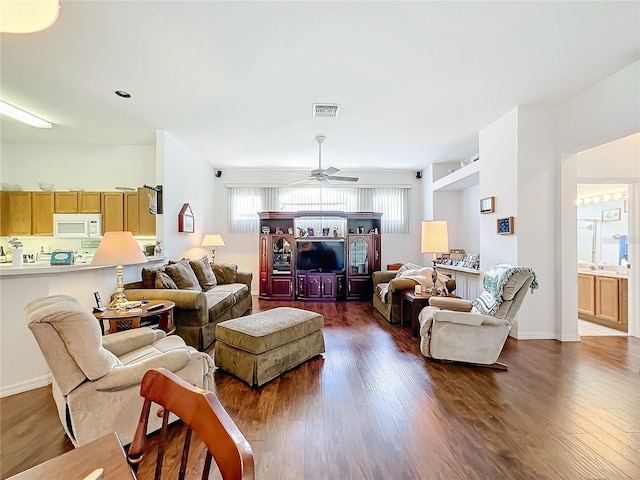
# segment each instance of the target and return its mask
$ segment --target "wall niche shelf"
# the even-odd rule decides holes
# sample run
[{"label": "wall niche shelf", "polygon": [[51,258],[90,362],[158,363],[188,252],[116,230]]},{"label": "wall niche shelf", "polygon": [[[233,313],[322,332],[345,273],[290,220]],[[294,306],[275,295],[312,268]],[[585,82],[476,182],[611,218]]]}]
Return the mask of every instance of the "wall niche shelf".
[{"label": "wall niche shelf", "polygon": [[464,166],[445,176],[433,182],[433,191],[446,190],[462,190],[470,187],[479,184],[479,170],[480,168],[479,161],[476,161]]}]

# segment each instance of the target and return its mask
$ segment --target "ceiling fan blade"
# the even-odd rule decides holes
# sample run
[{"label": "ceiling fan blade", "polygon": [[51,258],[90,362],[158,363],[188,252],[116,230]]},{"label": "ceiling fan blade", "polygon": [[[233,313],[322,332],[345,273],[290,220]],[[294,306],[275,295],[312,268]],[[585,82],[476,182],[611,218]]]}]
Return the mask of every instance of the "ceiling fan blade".
[{"label": "ceiling fan blade", "polygon": [[306,179],[298,181],[291,183],[287,184],[290,185],[294,185],[304,183],[310,181],[308,180],[312,180],[312,178],[306,178]]},{"label": "ceiling fan blade", "polygon": [[322,172],[324,173],[322,174],[329,176],[341,170],[339,169],[334,167],[330,167]]},{"label": "ceiling fan blade", "polygon": [[346,181],[352,182],[356,182],[360,179],[356,177],[335,176],[329,176],[327,177],[329,180]]},{"label": "ceiling fan blade", "polygon": [[326,179],[321,179],[319,180],[323,188],[324,187],[331,187],[331,183]]}]

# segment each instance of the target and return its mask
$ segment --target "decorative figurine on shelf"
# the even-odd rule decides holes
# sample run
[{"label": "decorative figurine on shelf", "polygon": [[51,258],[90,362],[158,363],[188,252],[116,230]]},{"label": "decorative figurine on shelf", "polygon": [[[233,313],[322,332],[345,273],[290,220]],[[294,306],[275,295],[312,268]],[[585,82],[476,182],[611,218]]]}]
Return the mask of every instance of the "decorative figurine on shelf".
[{"label": "decorative figurine on shelf", "polygon": [[298,227],[298,236],[301,237],[305,237],[307,232],[305,232],[307,231],[303,228]]},{"label": "decorative figurine on shelf", "polygon": [[277,234],[283,234],[283,229],[282,231],[281,227],[276,227],[275,232]]},{"label": "decorative figurine on shelf", "polygon": [[307,228],[308,236],[311,237],[315,236],[315,232],[313,227],[309,227]]},{"label": "decorative figurine on shelf", "polygon": [[329,227],[323,227],[322,230],[322,236],[324,237],[328,237],[329,235],[329,231],[330,231]]},{"label": "decorative figurine on shelf", "polygon": [[293,234],[293,229],[294,228],[290,227],[288,229],[288,234]]},{"label": "decorative figurine on shelf", "polygon": [[339,232],[337,227],[334,227],[333,232],[333,236],[335,237],[339,237]]}]

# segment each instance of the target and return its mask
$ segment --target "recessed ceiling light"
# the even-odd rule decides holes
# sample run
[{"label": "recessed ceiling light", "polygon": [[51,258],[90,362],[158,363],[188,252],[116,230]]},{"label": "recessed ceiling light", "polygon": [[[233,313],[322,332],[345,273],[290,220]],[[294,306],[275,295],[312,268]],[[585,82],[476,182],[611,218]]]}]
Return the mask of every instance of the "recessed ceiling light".
[{"label": "recessed ceiling light", "polygon": [[131,98],[131,96],[128,92],[121,90],[116,90],[114,93],[119,96],[123,98]]}]

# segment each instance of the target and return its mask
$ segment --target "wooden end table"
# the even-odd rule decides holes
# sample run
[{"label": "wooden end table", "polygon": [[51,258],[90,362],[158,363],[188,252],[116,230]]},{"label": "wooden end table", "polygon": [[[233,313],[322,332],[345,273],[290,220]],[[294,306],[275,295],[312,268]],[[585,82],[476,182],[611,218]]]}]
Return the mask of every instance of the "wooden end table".
[{"label": "wooden end table", "polygon": [[[173,311],[175,306],[174,302],[166,300],[152,300],[148,303],[132,309],[124,310],[107,309],[103,312],[94,312],[95,317],[102,323],[103,320],[109,320],[109,333],[114,333],[120,330],[125,330],[129,328],[138,328],[144,325],[143,319],[155,316],[159,317],[158,327],[168,334],[174,333],[175,329]],[[153,306],[163,303],[164,307],[149,311],[148,309]],[[128,328],[118,328],[120,322],[129,322]]]},{"label": "wooden end table", "polygon": [[82,479],[98,468],[104,468],[104,479],[126,479],[135,480],[136,476],[131,471],[120,441],[116,433],[111,433],[50,460],[11,477],[10,480],[19,480],[50,479],[54,478],[61,479]]}]

